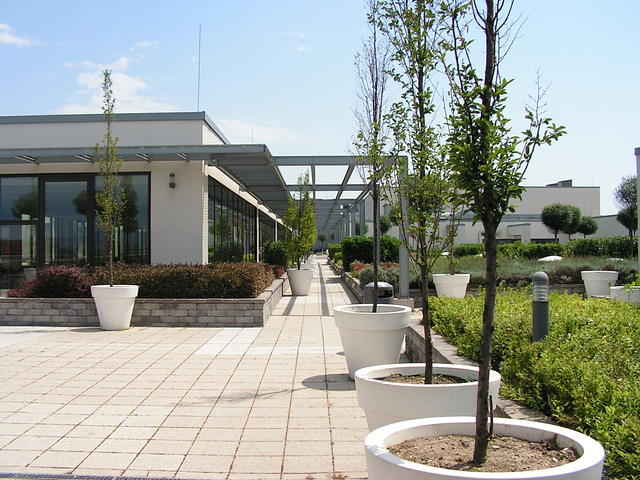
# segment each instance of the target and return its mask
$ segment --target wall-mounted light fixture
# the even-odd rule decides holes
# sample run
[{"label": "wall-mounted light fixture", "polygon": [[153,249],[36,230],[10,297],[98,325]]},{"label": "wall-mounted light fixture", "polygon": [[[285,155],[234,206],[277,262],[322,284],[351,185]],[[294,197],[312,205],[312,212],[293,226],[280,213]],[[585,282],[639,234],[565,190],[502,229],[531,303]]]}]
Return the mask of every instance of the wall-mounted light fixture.
[{"label": "wall-mounted light fixture", "polygon": [[175,175],[174,173],[170,173],[169,176],[169,187],[171,188],[175,188],[176,184],[175,183]]}]

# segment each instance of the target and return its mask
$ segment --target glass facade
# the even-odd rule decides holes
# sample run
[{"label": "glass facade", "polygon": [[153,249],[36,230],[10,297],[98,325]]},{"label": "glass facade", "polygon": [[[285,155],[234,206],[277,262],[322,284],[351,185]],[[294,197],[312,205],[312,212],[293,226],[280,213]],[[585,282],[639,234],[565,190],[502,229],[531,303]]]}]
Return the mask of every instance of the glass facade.
[{"label": "glass facade", "polygon": [[[35,277],[35,269],[56,264],[81,265],[106,263],[107,244],[99,228],[95,213],[94,192],[100,188],[101,178],[95,175],[43,175],[39,176],[0,176],[0,288],[16,288],[23,280]],[[150,201],[149,174],[121,174],[122,195],[125,200],[122,221],[117,233],[115,258],[129,263],[150,263],[149,215]]]},{"label": "glass facade", "polygon": [[259,232],[260,248],[260,252],[262,252],[265,244],[275,240],[276,228],[276,221],[264,212],[259,212]]},{"label": "glass facade", "polygon": [[214,179],[209,176],[208,183],[208,259],[210,263],[256,261],[256,223],[257,209]]}]

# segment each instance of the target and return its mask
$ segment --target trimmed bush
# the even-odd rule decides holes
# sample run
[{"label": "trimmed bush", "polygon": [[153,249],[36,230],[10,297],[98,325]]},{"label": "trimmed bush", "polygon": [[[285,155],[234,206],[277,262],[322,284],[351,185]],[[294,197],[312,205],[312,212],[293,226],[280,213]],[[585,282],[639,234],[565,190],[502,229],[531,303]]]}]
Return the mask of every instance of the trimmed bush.
[{"label": "trimmed bush", "polygon": [[462,257],[469,256],[484,255],[484,244],[458,244],[460,245],[455,245],[453,249],[454,257]]},{"label": "trimmed bush", "polygon": [[[79,267],[59,265],[46,268],[40,270],[35,280],[25,282],[16,289],[8,292],[8,297],[21,298],[83,298],[90,297],[90,288],[93,279],[89,269]],[[108,272],[107,274],[107,284],[108,282]]]},{"label": "trimmed bush", "polygon": [[498,245],[498,254],[503,257],[510,258],[517,258],[535,260],[549,256],[565,256],[565,246],[558,243],[527,243],[515,242],[508,244],[502,244]]},{"label": "trimmed bush", "polygon": [[632,258],[637,256],[638,248],[638,238],[634,236],[633,240],[626,236],[619,236],[615,237],[586,239],[573,240],[566,245],[567,254],[579,257],[597,257]]},{"label": "trimmed bush", "polygon": [[264,245],[263,254],[262,258],[263,262],[272,265],[278,266],[282,266],[286,267],[288,264],[288,257],[286,249],[284,243],[279,241],[275,241],[273,242],[269,242]]},{"label": "trimmed bush", "polygon": [[[139,285],[139,298],[254,298],[261,294],[275,279],[272,267],[256,263],[227,263],[212,265],[127,265],[120,263],[114,265],[114,283]],[[76,297],[91,298],[90,285],[108,284],[109,274],[107,267],[98,268],[93,271],[76,267],[56,266],[40,270],[35,281],[26,282],[17,289],[9,292],[9,296],[27,298],[65,298]]]},{"label": "trimmed bush", "polygon": [[[531,301],[526,291],[506,291],[497,296],[492,366],[501,373],[503,382],[500,394],[546,413],[562,425],[586,433],[602,443],[607,453],[606,478],[636,478],[640,461],[640,324],[640,307],[628,303],[597,299],[584,300],[578,295],[550,294],[550,334],[544,341],[531,343]],[[464,299],[432,298],[430,305],[434,329],[458,347],[459,353],[473,359],[478,359],[483,301],[481,297],[468,296]]]},{"label": "trimmed bush", "polygon": [[[343,239],[342,244],[342,259],[346,269],[355,261],[367,264],[373,263],[373,237],[363,236],[356,236]],[[388,235],[384,235],[380,237],[380,256],[381,262],[398,262],[399,254],[399,250],[401,243],[399,239]]]},{"label": "trimmed bush", "polygon": [[341,252],[342,248],[341,244],[337,243],[330,243],[328,246],[328,254],[330,259],[335,262],[336,260],[335,256],[336,254]]}]

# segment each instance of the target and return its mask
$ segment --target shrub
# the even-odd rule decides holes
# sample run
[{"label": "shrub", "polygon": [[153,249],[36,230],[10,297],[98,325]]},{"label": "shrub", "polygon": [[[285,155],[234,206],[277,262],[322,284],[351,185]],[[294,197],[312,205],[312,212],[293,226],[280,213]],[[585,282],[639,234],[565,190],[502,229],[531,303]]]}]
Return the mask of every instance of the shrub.
[{"label": "shrub", "polygon": [[328,246],[328,252],[329,258],[335,262],[336,260],[335,256],[336,254],[341,252],[342,248],[341,244],[337,243],[330,243]]},{"label": "shrub", "polygon": [[[343,238],[342,245],[342,258],[345,265],[351,265],[354,261],[358,261],[367,264],[373,263],[373,237],[361,236]],[[401,243],[399,239],[388,235],[384,235],[380,237],[380,258],[381,262],[398,262],[399,254],[399,250]]]},{"label": "shrub", "polygon": [[[493,366],[502,373],[503,384],[501,394],[539,410],[552,417],[560,424],[587,433],[602,443],[607,453],[607,478],[633,478],[640,463],[640,382],[637,377],[640,370],[640,324],[638,318],[640,307],[624,302],[614,302],[601,299],[584,299],[577,295],[550,294],[550,333],[544,341],[531,343],[531,302],[525,291],[508,291],[497,296],[494,339]],[[460,353],[474,359],[478,357],[483,298],[469,296],[464,299],[433,298],[430,305],[434,328],[457,346]]]},{"label": "shrub", "polygon": [[[254,298],[262,293],[274,280],[274,270],[272,266],[262,264],[242,262],[211,265],[127,265],[122,263],[114,264],[114,284],[139,284],[139,298]],[[90,285],[108,284],[109,274],[108,269],[104,267],[96,268],[93,274],[87,269],[76,267],[56,266],[40,270],[35,281],[25,282],[17,289],[8,293],[11,297],[32,298],[53,298],[90,297]]]},{"label": "shrub", "polygon": [[566,245],[566,250],[568,254],[578,257],[600,257],[631,258],[637,256],[638,248],[638,240],[635,236],[633,240],[626,236],[618,236],[616,237],[584,239],[573,240]]},{"label": "shrub", "polygon": [[401,241],[394,237],[388,235],[384,235],[380,237],[380,261],[390,263],[397,263],[399,260],[399,250],[401,245]]},{"label": "shrub", "polygon": [[509,258],[518,258],[534,260],[553,255],[561,256],[565,256],[565,246],[558,243],[528,243],[514,242],[516,243],[504,244],[498,245],[498,255]]},{"label": "shrub", "polygon": [[284,243],[279,241],[275,241],[273,242],[269,242],[264,245],[263,254],[262,260],[266,263],[271,265],[282,266],[288,266],[288,258],[286,249]]},{"label": "shrub", "polygon": [[480,255],[484,254],[484,244],[458,244],[460,245],[455,245],[453,249],[454,257],[459,257]]},{"label": "shrub", "polygon": [[[90,297],[90,289],[93,279],[89,270],[82,267],[57,265],[39,270],[36,279],[28,282],[24,282],[19,288],[8,293],[9,297],[20,298],[86,298]],[[108,284],[108,275],[106,284]]]}]

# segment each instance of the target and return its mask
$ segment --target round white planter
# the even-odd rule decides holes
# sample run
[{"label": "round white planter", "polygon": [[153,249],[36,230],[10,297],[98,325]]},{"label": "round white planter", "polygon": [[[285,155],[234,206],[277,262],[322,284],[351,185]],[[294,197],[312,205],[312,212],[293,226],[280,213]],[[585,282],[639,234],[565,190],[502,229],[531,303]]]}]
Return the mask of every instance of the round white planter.
[{"label": "round white planter", "polygon": [[372,313],[372,304],[353,304],[334,308],[335,323],[339,330],[349,372],[349,377],[354,378],[355,371],[361,368],[374,365],[394,363],[398,362],[404,341],[405,331],[411,320],[411,308],[406,306],[387,304],[378,304],[377,313]]},{"label": "round white planter", "polygon": [[587,297],[600,296],[605,296],[609,294],[609,287],[615,285],[618,277],[618,271],[582,271],[581,276],[584,283]]},{"label": "round white planter", "polygon": [[138,285],[97,285],[91,287],[91,292],[95,303],[100,325],[103,330],[124,330],[129,328],[134,307],[135,299],[138,293]]},{"label": "round white planter", "polygon": [[[447,416],[475,415],[478,383],[478,367],[447,364],[433,364],[433,373],[463,378],[470,378],[476,380],[467,383],[447,384],[410,384],[389,382],[378,380],[393,374],[414,375],[424,373],[424,363],[408,363],[406,364],[378,365],[358,370],[355,374],[356,389],[359,406],[364,409],[370,431],[388,424],[412,419]],[[497,402],[501,378],[500,374],[491,369],[489,379],[490,383],[489,394],[493,396],[495,406]]]},{"label": "round white planter", "polygon": [[400,459],[388,452],[387,447],[413,438],[439,436],[454,434],[475,436],[475,417],[438,417],[438,418],[411,420],[385,426],[370,433],[365,440],[366,457],[369,480],[386,480],[393,479],[414,480],[436,479],[440,480],[491,479],[507,480],[562,479],[601,480],[605,453],[601,445],[590,437],[575,431],[553,425],[528,421],[498,418],[494,419],[494,433],[533,441],[556,440],[560,448],[573,447],[580,456],[576,461],[554,468],[512,473],[503,472],[499,473],[469,472],[432,467]]},{"label": "round white planter", "polygon": [[616,299],[637,304],[640,303],[640,287],[636,286],[629,287],[621,286],[611,286],[609,289],[609,295],[611,299]]},{"label": "round white planter", "polygon": [[312,269],[301,268],[300,270],[296,269],[287,269],[286,271],[288,276],[290,288],[293,296],[305,296],[309,294],[313,278],[314,272]]},{"label": "round white planter", "polygon": [[433,274],[433,281],[436,288],[437,296],[442,297],[464,298],[466,294],[467,286],[470,280],[470,274]]}]

